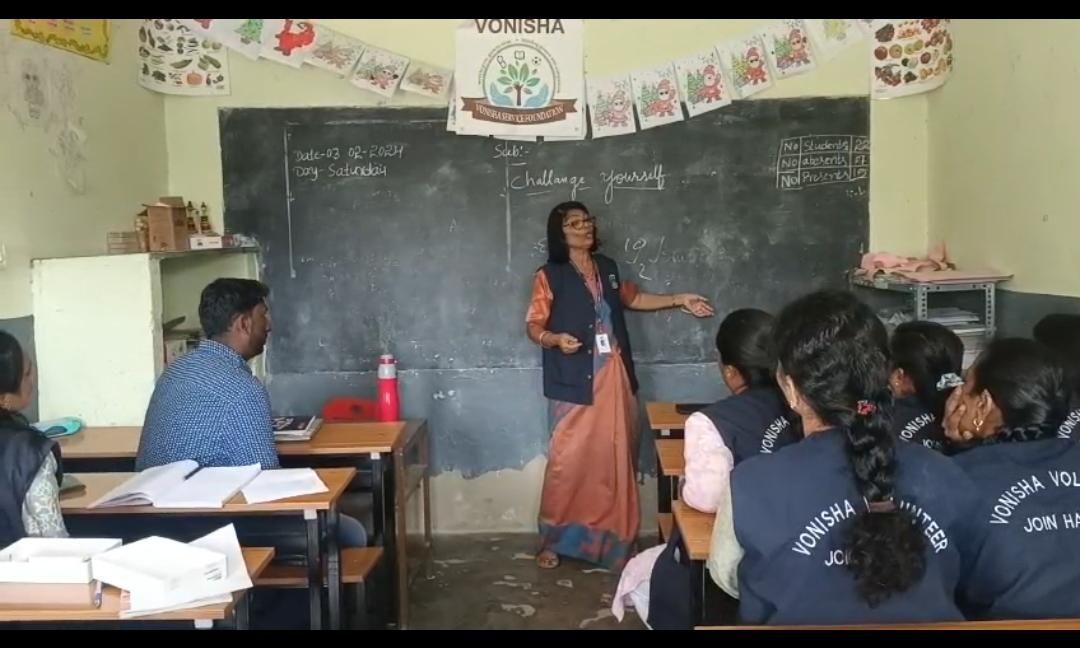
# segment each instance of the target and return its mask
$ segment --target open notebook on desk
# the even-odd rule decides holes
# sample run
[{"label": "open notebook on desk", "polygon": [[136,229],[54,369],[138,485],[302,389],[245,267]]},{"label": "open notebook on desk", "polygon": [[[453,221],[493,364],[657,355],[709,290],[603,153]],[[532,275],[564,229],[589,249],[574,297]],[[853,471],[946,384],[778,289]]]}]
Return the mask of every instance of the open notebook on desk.
[{"label": "open notebook on desk", "polygon": [[200,469],[194,460],[184,460],[147,469],[132,477],[91,504],[89,508],[149,505],[161,508],[220,508],[245,486],[259,475],[261,467],[257,464],[237,467],[214,467]]}]

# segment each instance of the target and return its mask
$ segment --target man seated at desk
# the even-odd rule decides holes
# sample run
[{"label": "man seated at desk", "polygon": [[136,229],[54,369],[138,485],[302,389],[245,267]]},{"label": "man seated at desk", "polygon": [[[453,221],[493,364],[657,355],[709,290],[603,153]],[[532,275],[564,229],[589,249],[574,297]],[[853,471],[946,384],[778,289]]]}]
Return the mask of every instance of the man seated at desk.
[{"label": "man seated at desk", "polygon": [[[269,395],[264,385],[254,376],[248,363],[263,352],[272,325],[267,300],[269,289],[265,284],[251,279],[220,278],[207,285],[201,294],[199,316],[206,339],[193,351],[177,359],[166,368],[156,385],[146,415],[136,460],[137,471],[190,458],[202,467],[258,464],[264,469],[280,468],[275,444]],[[339,540],[343,546],[367,546],[367,534],[362,524],[354,518],[341,515]]]}]

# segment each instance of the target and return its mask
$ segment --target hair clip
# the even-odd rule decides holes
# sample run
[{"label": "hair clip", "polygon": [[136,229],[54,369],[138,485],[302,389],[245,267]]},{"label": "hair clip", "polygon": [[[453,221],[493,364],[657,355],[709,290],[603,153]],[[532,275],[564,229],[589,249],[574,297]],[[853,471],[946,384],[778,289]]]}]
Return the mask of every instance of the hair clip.
[{"label": "hair clip", "polygon": [[864,496],[864,502],[869,513],[891,513],[896,511],[897,507],[892,498],[883,501],[869,502]]},{"label": "hair clip", "polygon": [[947,373],[942,375],[937,383],[936,387],[938,391],[954,388],[963,384],[963,379],[955,373]]},{"label": "hair clip", "polygon": [[868,416],[877,411],[877,405],[867,400],[861,400],[857,402],[856,411],[859,416]]}]

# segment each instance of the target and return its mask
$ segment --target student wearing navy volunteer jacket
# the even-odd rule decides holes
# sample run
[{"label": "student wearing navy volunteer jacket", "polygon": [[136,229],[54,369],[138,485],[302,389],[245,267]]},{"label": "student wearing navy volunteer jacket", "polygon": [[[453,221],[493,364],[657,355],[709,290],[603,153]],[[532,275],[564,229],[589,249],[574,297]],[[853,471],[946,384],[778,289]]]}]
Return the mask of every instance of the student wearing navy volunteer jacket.
[{"label": "student wearing navy volunteer jacket", "polygon": [[960,384],[964,349],[961,339],[948,328],[938,323],[926,321],[914,321],[901,324],[894,331],[889,342],[893,369],[890,378],[890,387],[894,396],[892,420],[894,433],[903,441],[919,443],[931,449],[940,451],[944,449],[945,439],[941,424],[943,418],[945,403],[952,389]]},{"label": "student wearing navy volunteer jacket", "polygon": [[[690,416],[686,421],[684,450],[685,468],[681,499],[688,506],[707,513],[715,513],[719,501],[729,498],[729,480],[731,469],[745,458],[773,452],[798,439],[786,415],[787,409],[775,380],[776,361],[772,343],[773,316],[758,309],[740,309],[729,314],[720,325],[716,338],[721,376],[731,395]],[[621,619],[623,604],[627,597],[653,630],[692,628],[691,605],[686,593],[690,590],[690,568],[688,559],[681,551],[681,537],[677,528],[666,544],[647,550],[633,559],[624,570],[613,603],[613,612]]]},{"label": "student wearing navy volunteer jacket", "polygon": [[778,379],[789,406],[801,419],[804,438],[772,455],[749,459],[734,468],[730,510],[718,510],[708,564],[710,574],[721,588],[740,599],[739,621],[748,624],[845,624],[961,620],[954,596],[962,565],[957,546],[966,512],[975,497],[968,478],[947,458],[918,444],[898,442],[890,429],[889,361],[887,331],[872,311],[848,292],[817,292],[789,304],[778,317],[775,336],[779,362]]},{"label": "student wearing navy volunteer jacket", "polygon": [[984,619],[1080,617],[1080,449],[1074,440],[1058,438],[1058,429],[1067,412],[1068,395],[1063,370],[1053,353],[1035,341],[1010,337],[992,342],[969,371],[964,383],[949,399],[945,428],[950,440],[970,446],[953,458],[958,466],[969,474],[976,487],[979,499],[972,511],[972,532],[966,554],[971,555],[961,583],[961,604],[968,617]]},{"label": "student wearing navy volunteer jacket", "polygon": [[1063,438],[1075,438],[1074,433],[1080,430],[1080,314],[1068,314],[1056,313],[1045,316],[1035,327],[1033,333],[1035,339],[1052,350],[1064,366],[1066,378],[1071,390],[1070,403],[1071,410],[1058,430],[1058,437]]},{"label": "student wearing navy volunteer jacket", "polygon": [[33,427],[20,412],[29,406],[33,396],[36,380],[31,358],[11,334],[0,330],[0,549],[24,537],[64,537],[68,535],[59,504],[59,489],[63,474],[59,445]]}]

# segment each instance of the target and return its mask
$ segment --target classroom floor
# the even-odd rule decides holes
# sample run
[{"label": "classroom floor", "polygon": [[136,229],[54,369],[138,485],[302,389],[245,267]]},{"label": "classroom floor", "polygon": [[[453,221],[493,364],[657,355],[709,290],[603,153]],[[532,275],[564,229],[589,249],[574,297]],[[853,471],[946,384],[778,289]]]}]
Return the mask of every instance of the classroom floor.
[{"label": "classroom floor", "polygon": [[593,569],[592,565],[564,559],[554,571],[537,568],[534,558],[536,539],[534,534],[492,535],[439,536],[435,538],[435,550],[430,579],[418,577],[410,593],[410,625],[412,629],[483,629],[500,630],[523,629],[645,629],[633,611],[628,611],[620,625],[610,613],[611,599],[618,581],[618,574]]}]

